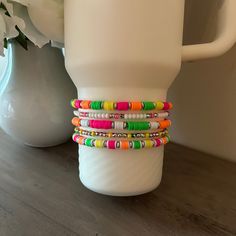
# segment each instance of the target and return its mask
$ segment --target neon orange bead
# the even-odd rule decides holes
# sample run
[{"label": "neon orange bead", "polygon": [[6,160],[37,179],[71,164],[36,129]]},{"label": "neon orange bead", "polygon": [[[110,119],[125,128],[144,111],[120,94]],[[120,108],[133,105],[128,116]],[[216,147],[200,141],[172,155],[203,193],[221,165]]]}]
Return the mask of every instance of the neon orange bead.
[{"label": "neon orange bead", "polygon": [[78,144],[82,145],[83,143],[84,137],[79,137],[78,142],[77,140]]},{"label": "neon orange bead", "polygon": [[169,120],[162,120],[164,121],[159,121],[160,127],[158,128],[164,129],[170,127],[171,123],[171,121]]},{"label": "neon orange bead", "polygon": [[80,103],[81,108],[84,109],[90,109],[90,107],[91,101],[85,101],[87,100],[83,101]]},{"label": "neon orange bead", "polygon": [[131,110],[142,110],[142,103],[140,102],[131,102]]},{"label": "neon orange bead", "polygon": [[129,142],[127,141],[123,141],[125,140],[121,141],[121,149],[129,149]]},{"label": "neon orange bead", "polygon": [[80,126],[80,119],[78,117],[74,117],[72,120],[72,124],[77,127]]},{"label": "neon orange bead", "polygon": [[171,110],[173,108],[173,104],[169,102],[169,109]]},{"label": "neon orange bead", "polygon": [[162,140],[164,145],[167,144],[168,141],[166,137],[163,137]]}]

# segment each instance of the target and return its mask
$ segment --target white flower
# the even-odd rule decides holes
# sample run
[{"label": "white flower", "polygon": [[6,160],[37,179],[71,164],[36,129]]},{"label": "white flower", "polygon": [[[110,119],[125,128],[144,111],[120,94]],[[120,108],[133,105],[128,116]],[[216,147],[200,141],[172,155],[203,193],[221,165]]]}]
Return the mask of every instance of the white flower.
[{"label": "white flower", "polygon": [[17,3],[20,1],[10,0],[1,0],[6,7],[10,15],[13,19],[14,22],[26,37],[36,45],[40,47],[41,47],[50,41],[44,35],[38,31],[32,23],[28,13],[26,5],[27,3],[26,1],[20,2],[25,4],[24,5]]},{"label": "white flower", "polygon": [[55,42],[64,43],[64,0],[13,0],[11,1],[17,2],[27,7],[29,15],[30,18],[35,27],[44,35],[49,39],[55,41]]},{"label": "white flower", "polygon": [[[17,21],[19,25],[24,26],[24,22],[21,20],[14,17],[10,17],[6,15],[6,11],[2,9],[0,9],[0,55],[4,55],[4,39],[7,38],[13,38],[17,36],[18,36],[18,32],[15,27],[17,25]],[[11,10],[10,7],[9,10]],[[1,0],[0,3],[2,2]]]},{"label": "white flower", "polygon": [[48,43],[50,40],[54,41],[53,45],[62,47],[64,42],[64,0],[0,0],[6,8],[10,16],[10,17],[6,15],[3,9],[0,12],[0,54],[3,55],[4,38],[10,39],[18,36],[18,32],[16,29],[16,25],[24,35],[37,46],[41,47]]}]

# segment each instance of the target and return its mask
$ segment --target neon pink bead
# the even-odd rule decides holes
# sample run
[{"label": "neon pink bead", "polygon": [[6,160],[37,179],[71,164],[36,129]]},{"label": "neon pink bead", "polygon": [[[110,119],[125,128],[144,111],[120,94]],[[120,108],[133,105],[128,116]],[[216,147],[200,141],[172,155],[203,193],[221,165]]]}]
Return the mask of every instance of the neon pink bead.
[{"label": "neon pink bead", "polygon": [[170,108],[170,107],[169,103],[165,102],[164,101],[164,105],[163,110],[169,110]]},{"label": "neon pink bead", "polygon": [[79,136],[80,135],[73,135],[73,141],[76,142],[76,141]]},{"label": "neon pink bead", "polygon": [[129,103],[127,102],[117,102],[116,106],[117,104],[117,108],[116,109],[121,111],[124,110],[122,111],[126,110],[129,110]]},{"label": "neon pink bead", "polygon": [[112,129],[112,123],[113,123],[112,121],[104,120],[91,120],[90,119],[89,124],[91,128],[102,129]]},{"label": "neon pink bead", "polygon": [[160,139],[155,139],[156,145],[156,147],[158,147],[162,144],[161,143]]},{"label": "neon pink bead", "polygon": [[116,149],[116,141],[114,140],[108,140],[107,145],[108,149]]},{"label": "neon pink bead", "polygon": [[77,109],[81,108],[80,103],[81,105],[81,100],[76,100],[75,102],[75,106]]}]

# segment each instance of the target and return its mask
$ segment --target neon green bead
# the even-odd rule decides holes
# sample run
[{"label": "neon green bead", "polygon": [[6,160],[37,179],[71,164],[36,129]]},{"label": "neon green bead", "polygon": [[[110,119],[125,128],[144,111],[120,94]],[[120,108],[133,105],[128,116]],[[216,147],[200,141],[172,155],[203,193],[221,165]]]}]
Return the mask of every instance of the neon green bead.
[{"label": "neon green bead", "polygon": [[143,102],[143,110],[154,110],[156,107],[155,103],[151,102]]},{"label": "neon green bead", "polygon": [[131,131],[132,130],[146,130],[150,129],[149,124],[149,122],[127,122],[127,129]]},{"label": "neon green bead", "polygon": [[92,102],[91,103],[91,109],[96,110],[101,110],[102,108],[102,101],[94,101]]},{"label": "neon green bead", "polygon": [[136,149],[141,149],[142,145],[141,146],[141,141],[139,141],[135,140],[137,141],[133,141],[133,148]]},{"label": "neon green bead", "polygon": [[93,147],[92,141],[94,141],[92,139],[88,138],[85,140],[85,145],[89,147]]}]

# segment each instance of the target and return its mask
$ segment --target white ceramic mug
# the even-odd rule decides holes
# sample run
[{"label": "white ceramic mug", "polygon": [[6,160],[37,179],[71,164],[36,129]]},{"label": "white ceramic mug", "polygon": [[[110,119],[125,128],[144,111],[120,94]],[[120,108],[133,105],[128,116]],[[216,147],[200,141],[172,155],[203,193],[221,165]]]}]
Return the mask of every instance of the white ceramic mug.
[{"label": "white ceramic mug", "polygon": [[[193,60],[216,56],[222,54],[234,45],[236,39],[236,28],[234,24],[236,17],[236,0],[227,0],[219,3],[219,30],[216,40],[210,43],[198,45],[182,46],[184,10],[184,0],[103,0],[96,1],[92,0],[65,0],[65,41],[66,67],[78,90],[79,99],[124,101],[145,100],[153,101],[160,100],[166,100],[167,91],[180,69],[182,60]],[[153,190],[159,185],[161,179],[164,147],[139,151],[133,150],[125,151],[119,150],[111,151],[79,146],[80,176],[81,180],[85,186],[94,191],[105,194],[120,196],[137,195]]]}]

